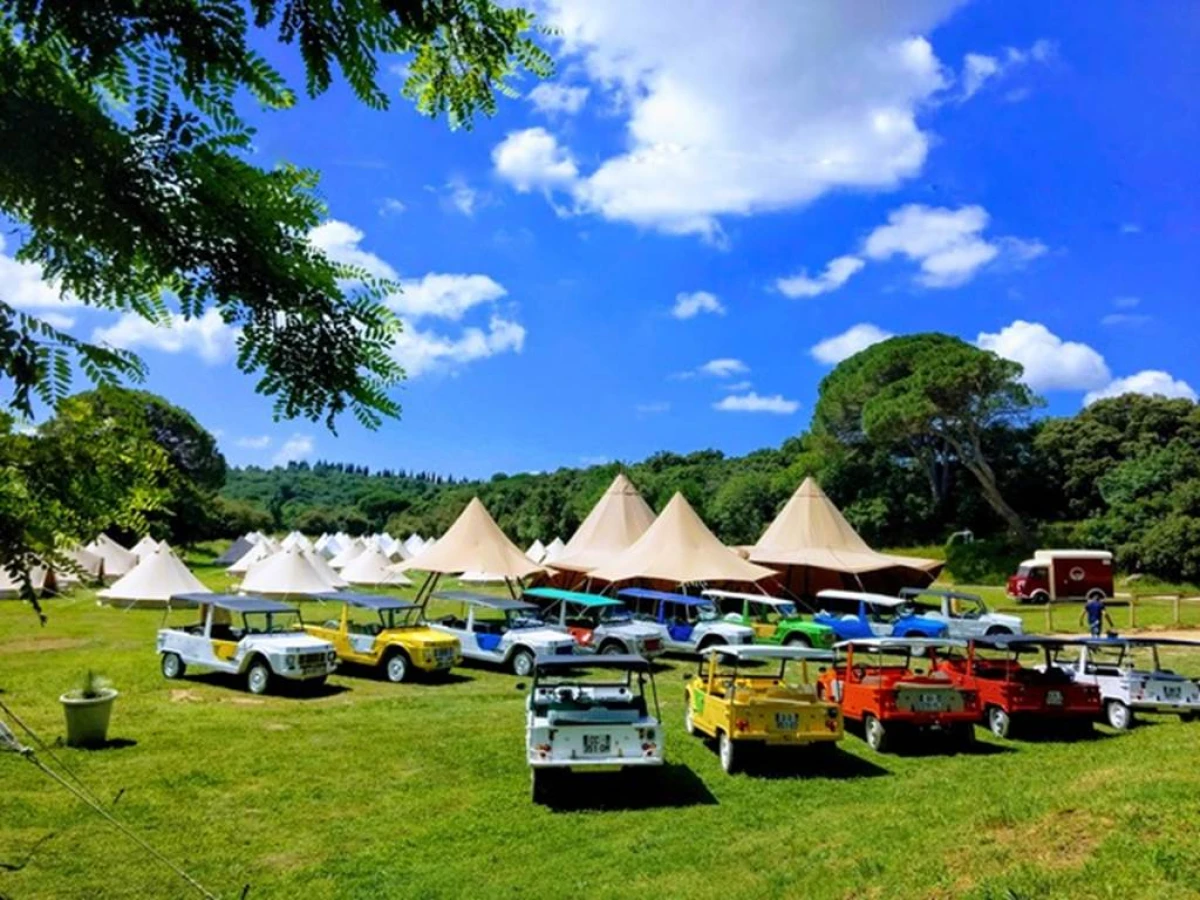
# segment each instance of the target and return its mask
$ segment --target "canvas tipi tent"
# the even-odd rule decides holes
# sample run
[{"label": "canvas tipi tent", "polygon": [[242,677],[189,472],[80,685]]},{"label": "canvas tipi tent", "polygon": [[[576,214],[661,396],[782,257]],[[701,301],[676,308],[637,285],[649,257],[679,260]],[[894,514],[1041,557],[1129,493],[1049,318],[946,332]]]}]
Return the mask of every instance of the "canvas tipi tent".
[{"label": "canvas tipi tent", "polygon": [[63,583],[77,583],[84,578],[99,582],[104,573],[104,561],[100,556],[82,547],[78,546],[72,549],[64,551],[63,555],[69,559],[78,567],[79,571],[64,570],[57,573],[59,581]]},{"label": "canvas tipi tent", "polygon": [[252,566],[246,574],[240,587],[243,592],[270,595],[302,595],[330,593],[338,589],[326,579],[298,547],[294,546],[289,549],[279,551]]},{"label": "canvas tipi tent", "polygon": [[109,587],[98,592],[101,603],[114,606],[164,608],[173,595],[183,593],[210,593],[209,589],[202,584],[176,556],[170,547],[163,541],[154,552],[149,553],[130,571]]},{"label": "canvas tipi tent", "polygon": [[379,547],[371,547],[361,553],[342,569],[341,575],[348,583],[356,585],[412,585],[411,580],[401,573],[393,569],[394,563]]},{"label": "canvas tipi tent", "polygon": [[425,540],[419,535],[413,532],[403,543],[410,556],[415,556],[424,548]]},{"label": "canvas tipi tent", "polygon": [[546,546],[538,539],[535,540],[526,551],[526,555],[533,563],[541,563],[546,555]]},{"label": "canvas tipi tent", "polygon": [[[55,572],[42,566],[36,566],[30,569],[30,579],[34,592],[39,596],[57,593],[58,585]],[[10,574],[4,567],[0,565],[0,598],[7,599],[20,597],[20,582]]]},{"label": "canvas tipi tent", "polygon": [[226,568],[227,572],[234,575],[244,574],[254,565],[264,560],[277,551],[269,540],[264,539],[253,546],[235,562]]},{"label": "canvas tipi tent", "polygon": [[565,545],[561,538],[556,536],[546,547],[546,551],[543,559],[543,563],[550,564],[557,560],[563,553],[565,549]]},{"label": "canvas tipi tent", "polygon": [[617,475],[613,482],[597,502],[558,556],[546,562],[556,569],[585,573],[609,562],[639,539],[654,522],[654,513],[628,478],[623,473]]},{"label": "canvas tipi tent", "polygon": [[292,530],[280,543],[281,549],[289,549],[293,547],[298,547],[302,550],[312,550],[312,545],[308,538],[298,531]]},{"label": "canvas tipi tent", "polygon": [[255,546],[254,542],[250,540],[245,535],[236,539],[226,551],[214,561],[216,565],[229,566],[235,563],[239,560]]},{"label": "canvas tipi tent", "polygon": [[770,569],[747,561],[722,543],[706,526],[681,493],[676,493],[652,525],[631,546],[604,565],[593,570],[588,574],[597,580],[612,582],[639,580],[677,585],[700,583],[754,583],[773,577],[775,573]]},{"label": "canvas tipi tent", "polygon": [[140,560],[158,549],[159,545],[151,536],[145,535],[131,548],[131,552]]},{"label": "canvas tipi tent", "polygon": [[336,589],[346,588],[350,584],[331,567],[328,561],[313,549],[306,550],[300,551],[322,578]]},{"label": "canvas tipi tent", "polygon": [[353,538],[345,547],[342,551],[329,560],[329,565],[335,569],[340,569],[364,552],[366,543],[359,538]]},{"label": "canvas tipi tent", "polygon": [[870,548],[814,480],[808,477],[748,552],[750,560],[778,571],[785,586],[799,596],[811,596],[826,588],[850,588],[894,595],[904,586],[926,586],[935,579],[944,564],[938,561],[880,553]]},{"label": "canvas tipi tent", "polygon": [[131,571],[138,563],[137,556],[103,533],[84,549],[102,558],[104,565],[104,574],[105,580],[115,580]]}]

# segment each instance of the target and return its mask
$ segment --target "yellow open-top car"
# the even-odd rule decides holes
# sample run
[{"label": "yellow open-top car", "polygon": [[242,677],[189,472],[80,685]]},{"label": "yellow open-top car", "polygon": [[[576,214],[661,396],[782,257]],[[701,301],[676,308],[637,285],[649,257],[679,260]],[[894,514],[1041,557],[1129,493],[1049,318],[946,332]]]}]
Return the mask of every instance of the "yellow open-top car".
[{"label": "yellow open-top car", "polygon": [[320,625],[306,624],[305,629],[310,635],[332,642],[341,662],[379,668],[388,680],[397,683],[405,681],[416,671],[433,674],[447,672],[462,661],[461,646],[457,639],[431,628],[422,621],[422,607],[393,597],[347,592],[320,595],[322,600],[340,602],[342,606],[340,619],[330,620]]},{"label": "yellow open-top car", "polygon": [[702,656],[698,673],[689,679],[686,689],[685,729],[690,735],[700,734],[717,739],[721,766],[727,773],[735,771],[749,745],[797,747],[835,743],[843,738],[843,719],[838,705],[817,698],[815,679],[810,678],[809,662],[826,663],[833,661],[830,651],[790,646],[724,645],[713,648]]}]

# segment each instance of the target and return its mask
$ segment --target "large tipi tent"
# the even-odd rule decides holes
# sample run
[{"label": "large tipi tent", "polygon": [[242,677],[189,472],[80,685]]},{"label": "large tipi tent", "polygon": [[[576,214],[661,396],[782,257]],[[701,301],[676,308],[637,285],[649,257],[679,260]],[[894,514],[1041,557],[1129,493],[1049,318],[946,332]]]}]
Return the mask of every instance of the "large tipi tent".
[{"label": "large tipi tent", "polygon": [[370,547],[361,553],[341,570],[341,577],[350,584],[375,586],[382,585],[395,585],[400,586],[411,585],[412,581],[402,573],[396,570],[390,557],[378,547]]},{"label": "large tipi tent", "polygon": [[138,563],[137,556],[106,535],[102,533],[84,549],[102,558],[104,565],[104,576],[106,580],[115,580],[131,571]]},{"label": "large tipi tent", "polygon": [[227,572],[235,575],[244,574],[254,565],[268,558],[278,550],[269,539],[264,538],[255,544],[235,562],[227,567]]},{"label": "large tipi tent", "polygon": [[654,513],[628,478],[621,472],[600,498],[558,556],[551,561],[547,560],[555,569],[585,573],[608,563],[639,539],[655,521]]},{"label": "large tipi tent", "polygon": [[289,549],[279,551],[250,567],[245,576],[240,587],[243,592],[268,595],[300,595],[329,593],[338,589],[317,570],[299,547],[295,546]]},{"label": "large tipi tent", "polygon": [[214,561],[216,565],[228,566],[232,565],[239,560],[255,546],[255,543],[246,536],[241,536],[235,540],[229,548],[219,557]]},{"label": "large tipi tent", "polygon": [[72,561],[82,573],[71,570],[64,570],[56,573],[60,582],[67,583],[78,583],[83,576],[95,581],[101,579],[104,573],[104,561],[99,555],[82,547],[78,546],[65,551],[62,554]]},{"label": "large tipi tent", "polygon": [[145,535],[131,548],[131,552],[140,560],[153,553],[158,549],[159,545],[151,536]]},{"label": "large tipi tent", "polygon": [[[33,589],[38,596],[56,593],[58,589],[57,579],[54,572],[42,566],[36,566],[30,569],[30,579]],[[19,597],[21,586],[19,581],[11,575],[4,567],[0,565],[0,598],[7,599]]]},{"label": "large tipi tent", "polygon": [[[471,500],[455,522],[436,543],[431,542],[414,558],[396,567],[403,571],[418,569],[436,575],[470,572],[488,573],[509,582],[543,571],[541,567],[529,560],[497,525],[477,496]],[[427,583],[431,587],[435,578]]]},{"label": "large tipi tent", "polygon": [[335,569],[340,569],[346,565],[364,552],[366,544],[359,538],[355,538],[350,541],[342,551],[329,560],[329,565]]},{"label": "large tipi tent", "polygon": [[676,493],[651,526],[632,545],[605,564],[591,571],[590,577],[607,582],[642,581],[680,585],[698,583],[753,583],[774,577],[773,570],[747,561],[722,543],[706,526],[681,493]]},{"label": "large tipi tent", "polygon": [[209,589],[200,582],[175,555],[171,548],[163,541],[153,553],[148,553],[134,568],[109,587],[98,592],[99,602],[109,605],[125,607],[145,607],[164,608],[173,595],[183,593],[210,593]]},{"label": "large tipi tent", "polygon": [[350,584],[331,567],[329,563],[323,556],[312,549],[305,550],[301,547],[301,552],[313,567],[323,579],[337,589],[346,587]]},{"label": "large tipi tent", "polygon": [[292,530],[280,543],[281,548],[286,550],[294,547],[298,547],[302,550],[312,550],[312,544],[307,537],[298,531]]},{"label": "large tipi tent", "polygon": [[414,556],[421,552],[427,542],[419,535],[413,532],[403,543],[410,556]]},{"label": "large tipi tent", "polygon": [[935,579],[943,565],[940,561],[880,553],[870,548],[814,480],[810,477],[805,480],[755,544],[748,549],[749,560],[778,570],[785,586],[798,596],[810,596],[825,588],[849,588],[895,595],[902,586],[926,586]]}]

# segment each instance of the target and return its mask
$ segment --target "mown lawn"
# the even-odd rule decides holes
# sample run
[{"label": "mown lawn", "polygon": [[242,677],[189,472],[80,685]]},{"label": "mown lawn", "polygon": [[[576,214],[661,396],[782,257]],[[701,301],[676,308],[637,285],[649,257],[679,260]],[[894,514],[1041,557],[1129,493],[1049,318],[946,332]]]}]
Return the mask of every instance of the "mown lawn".
[{"label": "mown lawn", "polygon": [[[985,738],[971,755],[876,756],[852,735],[832,762],[775,756],[749,774],[726,777],[710,747],[683,734],[681,674],[689,664],[675,661],[658,674],[669,764],[654,790],[631,796],[608,776],[577,780],[554,808],[532,807],[523,755],[522,697],[510,675],[467,668],[448,684],[393,685],[362,677],[336,675],[323,695],[253,698],[228,679],[202,675],[167,683],[159,673],[152,641],[161,613],[99,608],[81,591],[72,599],[51,602],[45,629],[20,603],[0,603],[0,698],[51,741],[64,733],[58,695],[88,666],[103,670],[121,691],[111,730],[116,746],[101,751],[57,750],[59,757],[106,799],[121,794],[114,811],[221,897],[299,897],[939,897],[1194,897],[1200,882],[1200,725],[1157,718],[1121,736],[1100,727],[1091,741],[1002,744]],[[8,898],[188,897],[183,885],[24,761],[7,754],[0,757],[0,896]],[[1200,674],[1200,654],[1172,654],[1176,668]],[[306,604],[308,618],[326,618],[326,611]]]}]

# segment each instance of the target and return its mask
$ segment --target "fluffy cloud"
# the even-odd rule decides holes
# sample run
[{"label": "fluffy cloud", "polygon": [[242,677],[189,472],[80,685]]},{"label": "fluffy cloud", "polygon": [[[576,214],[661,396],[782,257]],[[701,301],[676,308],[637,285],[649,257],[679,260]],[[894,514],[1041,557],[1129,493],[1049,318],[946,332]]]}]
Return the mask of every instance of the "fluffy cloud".
[{"label": "fluffy cloud", "polygon": [[1112,376],[1102,355],[1086,344],[1063,340],[1039,323],[1017,320],[996,333],[979,333],[976,343],[980,347],[1022,364],[1024,371],[1023,380],[1032,388],[1039,391],[1096,389],[1109,382]]},{"label": "fluffy cloud", "polygon": [[698,368],[697,373],[720,378],[727,378],[733,375],[744,374],[750,371],[749,367],[741,360],[733,358],[718,358],[704,364]]},{"label": "fluffy cloud", "polygon": [[113,325],[94,329],[91,341],[113,347],[133,350],[144,347],[172,354],[184,352],[194,353],[207,364],[218,364],[227,360],[234,354],[239,331],[225,323],[216,309],[210,307],[200,318],[186,319],[179,314],[171,314],[166,325],[155,324],[134,313],[123,314]]},{"label": "fluffy cloud", "polygon": [[478,206],[482,205],[483,197],[480,192],[473,188],[462,177],[454,176],[446,183],[446,194],[444,198],[444,206],[448,209],[469,217],[473,216]]},{"label": "fluffy cloud", "polygon": [[[40,319],[52,327],[61,330],[71,329],[77,320],[72,316],[57,312],[51,311],[40,311],[36,313],[36,317]],[[0,296],[3,296],[3,289],[0,287]]]},{"label": "fluffy cloud", "polygon": [[1005,237],[990,243],[982,235],[989,222],[989,214],[981,206],[966,206],[955,210],[911,204],[891,212],[887,224],[875,229],[864,242],[863,253],[872,260],[884,260],[899,254],[919,264],[918,284],[932,288],[957,287],[967,282],[983,267],[1003,257],[1014,264],[1024,263],[1046,252],[1045,246],[1039,242]]},{"label": "fluffy cloud", "polygon": [[569,86],[553,83],[541,83],[530,92],[528,97],[537,111],[546,115],[562,114],[572,115],[578,112],[586,101],[589,94],[589,88],[581,86]]},{"label": "fluffy cloud", "polygon": [[[40,267],[33,263],[19,261],[6,253],[5,237],[0,233],[0,298],[11,307],[21,309],[57,309],[81,306],[80,302],[71,295],[63,293],[55,283],[46,280]],[[46,315],[41,315],[43,319],[50,321]]]},{"label": "fluffy cloud", "polygon": [[379,213],[382,217],[398,215],[406,211],[407,207],[402,201],[396,198],[387,197],[383,199],[379,205]]},{"label": "fluffy cloud", "polygon": [[737,381],[738,382],[725,383],[719,386],[721,390],[732,393],[743,393],[749,391],[753,385],[751,381],[747,380]]},{"label": "fluffy cloud", "polygon": [[829,365],[834,365],[850,357],[872,345],[892,337],[892,333],[884,330],[870,323],[861,323],[853,326],[840,334],[825,339],[810,348],[810,355],[819,362]]},{"label": "fluffy cloud", "polygon": [[270,445],[271,441],[270,436],[262,436],[242,437],[235,440],[235,445],[240,448],[249,449],[264,449]]},{"label": "fluffy cloud", "polygon": [[675,302],[671,312],[672,316],[681,320],[691,319],[701,313],[710,313],[718,315],[724,315],[726,311],[716,296],[703,290],[691,293],[680,293],[676,295]]},{"label": "fluffy cloud", "polygon": [[1052,59],[1056,51],[1053,42],[1043,39],[1037,41],[1025,50],[1012,47],[1007,48],[999,57],[975,53],[969,53],[965,56],[962,77],[962,99],[966,100],[973,96],[988,82],[1009,75],[1013,70],[1031,63],[1045,63]]},{"label": "fluffy cloud", "polygon": [[761,396],[752,391],[745,394],[727,396],[712,405],[714,409],[724,412],[742,412],[767,413],[785,415],[794,413],[799,407],[799,401],[785,399],[780,394]]},{"label": "fluffy cloud", "polygon": [[1166,372],[1159,370],[1144,370],[1133,375],[1114,379],[1102,388],[1089,392],[1084,399],[1084,405],[1089,405],[1098,400],[1128,393],[1163,396],[1169,398],[1182,398],[1197,401],[1197,393],[1188,383],[1180,379],[1176,379]]},{"label": "fluffy cloud", "polygon": [[387,305],[401,315],[414,318],[430,316],[459,321],[467,311],[478,305],[495,301],[507,295],[506,289],[486,275],[428,273],[420,279],[401,280],[401,292],[388,295]]},{"label": "fluffy cloud", "polygon": [[288,440],[283,443],[272,458],[275,465],[285,465],[290,462],[305,459],[313,455],[315,447],[314,439],[310,436],[297,433],[292,435]]},{"label": "fluffy cloud", "polygon": [[363,249],[359,246],[365,235],[361,230],[341,220],[330,219],[313,228],[308,235],[309,242],[322,251],[334,262],[359,268],[375,277],[389,280],[397,278],[397,274],[393,267],[375,254]]},{"label": "fluffy cloud", "polygon": [[575,181],[579,172],[570,153],[559,146],[556,138],[540,126],[509,133],[505,139],[492,150],[493,164],[498,175],[511,183],[519,192],[527,192],[534,189],[549,189],[570,187]]},{"label": "fluffy cloud", "polygon": [[430,372],[450,370],[471,362],[508,352],[521,353],[527,330],[518,323],[493,313],[486,328],[467,327],[456,338],[418,329],[407,323],[392,350],[393,356],[405,369],[411,379]]},{"label": "fluffy cloud", "polygon": [[[885,4],[812,4],[783,0],[755,4],[755,15],[725,0],[612,0],[548,0],[545,21],[559,38],[561,55],[575,63],[625,117],[625,149],[603,160],[589,175],[577,175],[571,154],[543,138],[540,161],[555,161],[554,179],[543,186],[570,188],[580,209],[673,234],[696,234],[719,240],[720,217],[796,207],[838,188],[891,188],[921,171],[930,142],[917,123],[918,112],[948,81],[926,38],[959,4],[959,0],[894,0]],[[516,184],[531,184],[527,168],[496,168]]]},{"label": "fluffy cloud", "polygon": [[830,260],[821,276],[810,278],[805,270],[794,276],[778,279],[775,284],[777,290],[789,298],[814,297],[835,290],[843,285],[855,274],[865,266],[864,260],[852,255],[846,255]]}]

